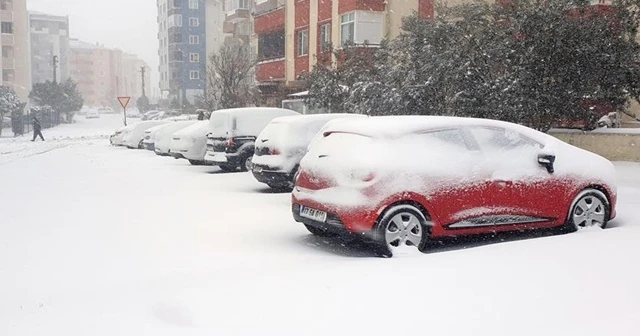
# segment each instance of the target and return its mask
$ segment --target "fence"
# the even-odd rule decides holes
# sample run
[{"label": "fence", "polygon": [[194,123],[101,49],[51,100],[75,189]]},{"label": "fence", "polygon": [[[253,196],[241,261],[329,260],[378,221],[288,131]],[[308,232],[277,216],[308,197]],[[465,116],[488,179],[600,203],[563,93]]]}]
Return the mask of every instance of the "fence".
[{"label": "fence", "polygon": [[619,128],[615,129],[610,129],[596,130],[589,132],[585,132],[573,130],[552,129],[549,134],[563,141],[575,146],[595,153],[613,161],[623,161],[640,162],[640,129],[628,129]]},{"label": "fence", "polygon": [[49,108],[42,108],[38,110],[32,109],[29,113],[22,116],[18,118],[12,118],[12,129],[15,136],[22,135],[32,132],[33,115],[37,116],[43,129],[50,128],[58,125],[61,123],[61,119],[60,114]]}]

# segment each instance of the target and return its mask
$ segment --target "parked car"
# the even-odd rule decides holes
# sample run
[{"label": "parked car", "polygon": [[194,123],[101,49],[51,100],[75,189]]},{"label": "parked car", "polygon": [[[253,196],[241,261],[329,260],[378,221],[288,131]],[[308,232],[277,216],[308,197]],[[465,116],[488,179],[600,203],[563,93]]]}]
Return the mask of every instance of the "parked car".
[{"label": "parked car", "polygon": [[209,120],[198,121],[194,124],[179,131],[173,134],[169,152],[171,156],[180,159],[186,159],[193,165],[204,165],[205,163],[204,158],[206,153],[207,137],[207,133],[209,133]]},{"label": "parked car", "polygon": [[131,109],[127,109],[127,117],[132,118],[140,118],[143,116],[137,108],[133,108]]},{"label": "parked car", "polygon": [[99,118],[100,118],[100,114],[97,110],[93,109],[89,109],[91,110],[87,110],[85,116],[86,119]]},{"label": "parked car", "polygon": [[151,128],[159,125],[169,123],[166,121],[141,121],[126,130],[123,140],[123,145],[129,148],[134,149],[143,149],[143,139],[145,135],[145,131]]},{"label": "parked car", "polygon": [[256,140],[255,151],[252,161],[253,165],[252,172],[256,179],[274,189],[292,189],[294,178],[301,160],[307,152],[307,148],[314,137],[328,121],[345,118],[366,117],[358,114],[317,114],[313,115],[304,115],[280,117],[272,120],[260,134]]},{"label": "parked car", "polygon": [[123,145],[124,137],[127,132],[132,127],[130,124],[129,126],[123,127],[117,130],[116,130],[114,134],[110,136],[110,141],[111,145],[117,146],[121,146]]},{"label": "parked car", "polygon": [[155,138],[155,153],[162,156],[168,156],[170,151],[170,146],[173,134],[176,132],[194,124],[196,121],[177,121],[175,122],[171,122],[164,127],[160,128],[156,133]]},{"label": "parked car", "polygon": [[113,108],[109,107],[101,107],[99,108],[98,108],[97,112],[101,114],[115,114],[118,112],[115,112]]},{"label": "parked car", "polygon": [[152,110],[143,114],[141,119],[144,121],[149,120],[151,120],[163,112],[160,111],[158,110]]},{"label": "parked car", "polygon": [[151,151],[155,151],[155,141],[157,132],[162,128],[167,126],[169,124],[160,124],[162,125],[155,126],[146,130],[145,133],[143,140],[143,148]]},{"label": "parked car", "polygon": [[292,196],[293,217],[315,235],[351,234],[374,241],[382,254],[390,256],[397,247],[412,246],[424,250],[431,239],[507,231],[562,227],[570,232],[590,227],[604,227],[616,214],[616,174],[612,163],[597,155],[567,144],[555,138],[523,126],[498,121],[448,117],[399,117],[395,116],[344,120],[323,131],[322,138],[313,145],[302,161]]},{"label": "parked car", "polygon": [[225,171],[230,171],[239,169],[246,171],[251,169],[256,138],[269,122],[278,117],[284,116],[299,115],[299,113],[289,110],[277,108],[264,108],[257,107],[253,108],[244,108],[220,110],[212,113],[210,120],[210,132],[207,143],[207,153],[205,157],[206,164],[216,165]]}]

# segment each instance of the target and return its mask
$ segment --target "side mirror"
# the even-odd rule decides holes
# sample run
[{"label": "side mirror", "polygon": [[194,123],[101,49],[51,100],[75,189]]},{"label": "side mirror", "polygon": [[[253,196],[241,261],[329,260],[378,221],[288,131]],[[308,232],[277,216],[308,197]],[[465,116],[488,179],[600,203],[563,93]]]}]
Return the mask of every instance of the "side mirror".
[{"label": "side mirror", "polygon": [[552,154],[543,153],[538,155],[538,162],[541,166],[545,167],[550,174],[555,172],[554,171],[554,163],[556,159],[556,156]]}]

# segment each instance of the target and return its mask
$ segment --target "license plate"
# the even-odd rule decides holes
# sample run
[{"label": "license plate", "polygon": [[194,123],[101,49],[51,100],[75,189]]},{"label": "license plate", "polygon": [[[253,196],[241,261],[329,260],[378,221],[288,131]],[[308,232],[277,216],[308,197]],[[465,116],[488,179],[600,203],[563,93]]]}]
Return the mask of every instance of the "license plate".
[{"label": "license plate", "polygon": [[301,205],[300,212],[300,216],[306,218],[314,220],[320,222],[325,222],[327,217],[327,213],[323,211],[318,210],[302,206]]}]

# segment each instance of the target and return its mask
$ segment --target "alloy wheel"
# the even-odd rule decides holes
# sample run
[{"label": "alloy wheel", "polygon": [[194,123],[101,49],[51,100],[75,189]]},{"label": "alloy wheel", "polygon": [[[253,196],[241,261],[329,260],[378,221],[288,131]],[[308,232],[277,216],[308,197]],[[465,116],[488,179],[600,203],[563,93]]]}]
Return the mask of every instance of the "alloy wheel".
[{"label": "alloy wheel", "polygon": [[578,230],[594,226],[603,227],[606,222],[606,216],[607,206],[603,200],[592,194],[587,194],[579,199],[574,206],[572,213],[572,219],[573,223]]},{"label": "alloy wheel", "polygon": [[385,228],[385,241],[389,248],[405,246],[412,246],[419,247],[422,240],[423,239],[424,229],[420,221],[417,216],[410,212],[400,212],[391,218],[388,222]]}]

